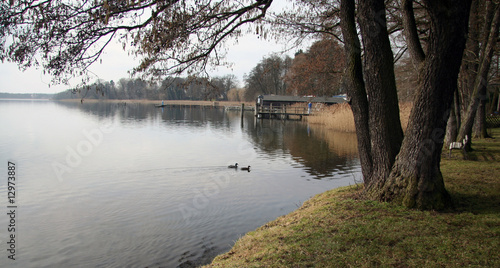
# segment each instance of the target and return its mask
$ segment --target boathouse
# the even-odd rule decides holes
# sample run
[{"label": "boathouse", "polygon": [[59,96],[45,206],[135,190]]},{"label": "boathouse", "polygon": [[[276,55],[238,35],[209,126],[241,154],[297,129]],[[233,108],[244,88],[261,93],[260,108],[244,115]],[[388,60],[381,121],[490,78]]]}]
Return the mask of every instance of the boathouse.
[{"label": "boathouse", "polygon": [[[320,103],[327,105],[329,105],[348,102],[344,96],[325,97],[303,96],[294,96],[272,95],[261,95],[257,97],[256,102],[255,116],[259,118],[274,118],[287,119],[291,116],[298,116],[301,120],[302,116],[310,115],[310,108],[307,104]],[[302,105],[296,105],[294,104],[304,104]],[[295,105],[295,107],[291,106]]]}]

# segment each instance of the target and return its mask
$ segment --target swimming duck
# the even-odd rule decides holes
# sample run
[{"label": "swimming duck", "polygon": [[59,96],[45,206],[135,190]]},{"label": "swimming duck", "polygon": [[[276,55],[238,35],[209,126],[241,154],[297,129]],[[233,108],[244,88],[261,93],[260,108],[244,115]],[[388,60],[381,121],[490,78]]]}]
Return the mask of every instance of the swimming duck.
[{"label": "swimming duck", "polygon": [[229,165],[228,168],[237,168],[238,167],[238,163],[235,163],[235,165]]},{"label": "swimming duck", "polygon": [[250,166],[246,167],[241,167],[241,170],[245,170],[250,171]]}]

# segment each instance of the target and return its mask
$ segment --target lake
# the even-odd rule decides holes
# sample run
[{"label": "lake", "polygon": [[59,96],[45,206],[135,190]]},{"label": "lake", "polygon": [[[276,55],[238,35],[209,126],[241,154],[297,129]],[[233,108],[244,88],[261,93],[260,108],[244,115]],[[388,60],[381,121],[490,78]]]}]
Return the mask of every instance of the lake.
[{"label": "lake", "polygon": [[[215,256],[229,250],[238,238],[271,220],[291,212],[312,196],[337,187],[355,184],[361,177],[355,135],[336,133],[298,121],[264,120],[255,119],[252,112],[245,112],[242,119],[239,111],[226,111],[220,107],[191,107],[171,106],[156,108],[151,104],[91,102],[85,103],[20,100],[0,100],[0,203],[4,212],[0,217],[0,267],[192,267],[209,262]],[[227,165],[251,166],[250,171],[230,169]],[[8,177],[13,184],[8,187]]]}]

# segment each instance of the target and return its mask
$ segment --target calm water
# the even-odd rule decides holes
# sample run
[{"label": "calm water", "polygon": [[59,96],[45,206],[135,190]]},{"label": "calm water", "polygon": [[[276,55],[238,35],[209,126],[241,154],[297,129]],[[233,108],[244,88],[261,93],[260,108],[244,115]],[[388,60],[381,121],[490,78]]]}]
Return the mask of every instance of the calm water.
[{"label": "calm water", "polygon": [[[336,134],[299,122],[271,120],[255,121],[251,111],[241,121],[239,112],[226,112],[220,108],[191,108],[171,107],[163,109],[141,104],[59,103],[44,101],[0,100],[0,204],[3,212],[0,216],[0,267],[188,267],[209,262],[215,255],[228,251],[239,237],[271,220],[295,210],[305,201],[314,195],[336,187],[353,184],[360,176],[355,137],[347,134]],[[9,224],[7,188],[7,170],[8,160],[16,164],[15,261],[8,259]],[[228,169],[227,165],[236,162],[241,166],[251,165],[251,172]]]}]

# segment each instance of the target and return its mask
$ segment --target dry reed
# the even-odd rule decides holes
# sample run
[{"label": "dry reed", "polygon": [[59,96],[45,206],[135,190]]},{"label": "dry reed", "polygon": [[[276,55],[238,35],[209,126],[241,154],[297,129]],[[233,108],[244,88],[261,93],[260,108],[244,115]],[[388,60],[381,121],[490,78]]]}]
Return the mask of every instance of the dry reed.
[{"label": "dry reed", "polygon": [[330,149],[338,155],[338,156],[347,157],[357,156],[358,154],[357,138],[353,133],[332,131],[331,129],[327,129],[319,125],[310,125],[311,132],[318,138],[327,142]]},{"label": "dry reed", "polygon": [[[349,104],[344,103],[330,106],[317,111],[312,115],[307,118],[308,122],[312,124],[317,124],[324,125],[328,129],[340,132],[355,132],[354,118]],[[401,125],[404,131],[406,129],[413,104],[408,102],[399,104]]]}]

